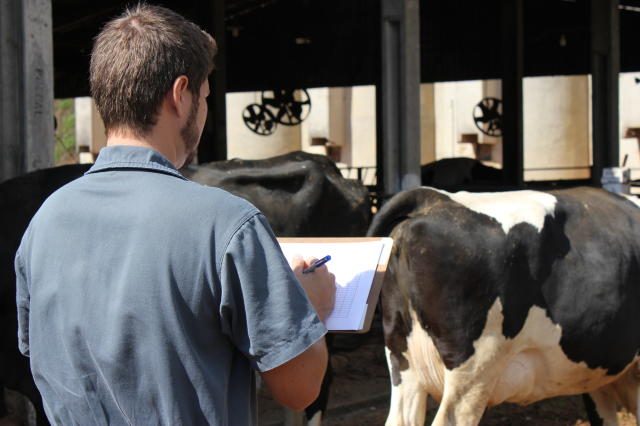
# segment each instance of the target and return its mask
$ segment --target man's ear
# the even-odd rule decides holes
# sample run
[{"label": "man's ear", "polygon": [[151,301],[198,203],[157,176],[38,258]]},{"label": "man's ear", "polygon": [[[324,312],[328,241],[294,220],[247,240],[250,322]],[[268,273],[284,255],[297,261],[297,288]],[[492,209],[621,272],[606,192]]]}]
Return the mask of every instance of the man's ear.
[{"label": "man's ear", "polygon": [[178,116],[188,116],[191,106],[191,97],[192,95],[188,88],[189,84],[189,80],[187,76],[181,74],[173,83],[172,88],[169,94],[169,100],[171,105]]}]

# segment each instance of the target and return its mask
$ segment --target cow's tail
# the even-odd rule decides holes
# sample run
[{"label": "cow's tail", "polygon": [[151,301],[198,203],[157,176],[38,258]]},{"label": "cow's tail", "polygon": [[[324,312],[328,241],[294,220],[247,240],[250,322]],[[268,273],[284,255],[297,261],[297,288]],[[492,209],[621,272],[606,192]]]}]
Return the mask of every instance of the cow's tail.
[{"label": "cow's tail", "polygon": [[366,235],[370,237],[381,236],[388,236],[397,225],[407,219],[421,212],[425,212],[431,205],[435,204],[444,199],[449,199],[444,192],[425,187],[421,187],[415,189],[403,191],[394,196],[376,213]]}]

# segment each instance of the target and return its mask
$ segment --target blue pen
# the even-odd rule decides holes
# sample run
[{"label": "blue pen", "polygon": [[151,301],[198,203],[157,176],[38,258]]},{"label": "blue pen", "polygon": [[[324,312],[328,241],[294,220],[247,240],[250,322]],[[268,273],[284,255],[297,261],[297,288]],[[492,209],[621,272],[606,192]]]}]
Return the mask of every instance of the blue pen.
[{"label": "blue pen", "polygon": [[331,258],[331,257],[332,256],[329,255],[317,260],[311,265],[307,268],[306,268],[301,272],[304,274],[314,272],[316,268],[317,268],[323,265],[328,262]]}]

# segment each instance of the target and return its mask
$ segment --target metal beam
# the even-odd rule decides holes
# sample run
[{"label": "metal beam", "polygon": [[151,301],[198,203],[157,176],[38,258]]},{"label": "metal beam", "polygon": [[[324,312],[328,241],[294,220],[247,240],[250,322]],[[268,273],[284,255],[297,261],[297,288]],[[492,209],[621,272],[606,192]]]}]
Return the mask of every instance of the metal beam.
[{"label": "metal beam", "polygon": [[52,166],[55,142],[54,133],[53,88],[53,52],[51,0],[7,0],[0,3],[0,181],[37,169]]},{"label": "metal beam", "polygon": [[599,186],[603,168],[619,166],[619,87],[620,53],[619,0],[591,0],[591,72],[592,94],[592,121],[593,155],[592,182]]},{"label": "metal beam", "polygon": [[200,1],[198,17],[203,28],[213,36],[218,46],[218,52],[215,59],[215,69],[209,80],[211,94],[208,99],[208,117],[198,150],[198,162],[202,163],[227,159],[226,114],[226,70],[227,66],[226,53],[225,24],[225,0],[213,0],[211,1]]},{"label": "metal beam", "polygon": [[524,54],[523,49],[523,0],[502,0],[501,5],[502,13],[501,17],[502,47],[502,103],[503,107],[502,132],[503,170],[504,183],[509,187],[523,187],[524,165],[523,132],[523,77],[524,73],[523,58]]},{"label": "metal beam", "polygon": [[388,195],[420,185],[420,25],[419,0],[381,0],[382,72],[380,97],[382,104],[380,111],[382,116],[380,120],[382,140],[378,143],[382,146],[378,153],[378,176],[382,178],[382,189],[384,194]]}]

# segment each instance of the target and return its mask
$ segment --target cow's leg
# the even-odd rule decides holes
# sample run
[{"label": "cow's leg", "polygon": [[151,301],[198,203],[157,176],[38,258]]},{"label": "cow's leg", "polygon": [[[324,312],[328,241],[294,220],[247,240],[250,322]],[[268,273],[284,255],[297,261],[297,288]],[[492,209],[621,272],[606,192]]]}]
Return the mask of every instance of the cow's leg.
[{"label": "cow's leg", "polygon": [[474,343],[475,353],[462,364],[450,370],[444,370],[444,391],[441,403],[433,423],[434,426],[457,425],[469,426],[478,424],[484,413],[496,385],[508,363],[510,350],[509,344],[502,333],[503,317],[501,303],[497,299],[488,314],[484,329],[481,335]]},{"label": "cow's leg", "polygon": [[[633,392],[632,397],[629,403],[631,406],[625,407],[636,416],[636,423],[640,426],[640,360],[632,368],[629,374],[631,375],[633,386]],[[635,406],[631,405],[635,404]]]},{"label": "cow's leg", "polygon": [[[597,413],[602,420],[605,426],[617,425],[617,410],[622,407],[634,414],[640,420],[640,364],[636,363],[626,370],[627,371],[613,382],[594,391],[589,394],[594,401]],[[599,418],[592,422],[597,425]]]},{"label": "cow's leg", "polygon": [[603,420],[600,416],[596,407],[595,403],[593,399],[590,395],[585,393],[586,394],[582,394],[583,402],[584,403],[587,416],[590,426],[603,426]]},{"label": "cow's leg", "polygon": [[640,425],[640,386],[639,386],[636,393],[636,411],[635,409],[636,421],[637,425]]},{"label": "cow's leg", "polygon": [[389,370],[393,376],[397,374],[399,377],[394,380],[392,376],[391,399],[389,413],[385,425],[388,426],[423,426],[425,421],[427,406],[427,392],[424,386],[420,382],[416,373],[410,368],[398,371],[398,362],[393,358],[396,356],[387,349],[386,351]]},{"label": "cow's leg", "polygon": [[617,419],[617,405],[615,396],[613,395],[609,386],[605,386],[605,387],[592,392],[589,394],[595,404],[596,410],[598,415],[602,421],[603,426],[615,426],[618,424]]},{"label": "cow's leg", "polygon": [[432,426],[446,426],[463,425],[467,426],[477,425],[482,417],[486,409],[488,401],[496,381],[492,374],[488,375],[484,374],[480,377],[471,375],[464,371],[445,371],[445,379],[444,394]]},{"label": "cow's leg", "polygon": [[391,393],[391,402],[388,416],[385,425],[388,426],[424,426],[427,408],[427,393],[425,389],[417,383],[409,383],[405,380],[406,376],[403,375],[403,382],[397,386],[392,386]]},{"label": "cow's leg", "polygon": [[636,408],[635,412],[636,418],[636,424],[640,426],[640,386],[638,386],[636,390]]}]

